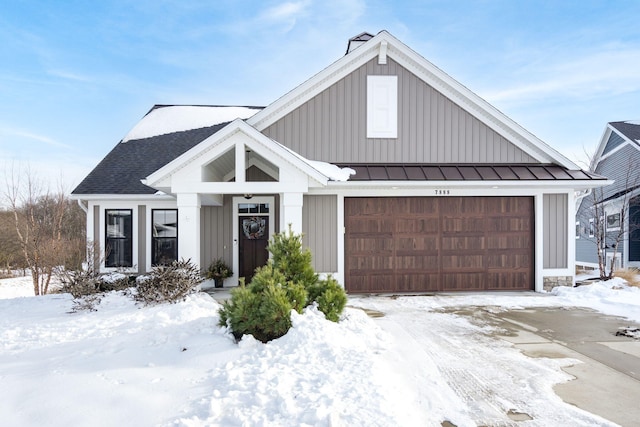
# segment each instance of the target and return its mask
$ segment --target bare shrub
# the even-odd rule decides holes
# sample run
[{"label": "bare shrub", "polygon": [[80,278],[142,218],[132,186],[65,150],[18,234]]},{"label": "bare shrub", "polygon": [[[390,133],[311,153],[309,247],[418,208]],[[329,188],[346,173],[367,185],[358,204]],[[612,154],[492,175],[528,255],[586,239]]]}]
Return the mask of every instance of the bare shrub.
[{"label": "bare shrub", "polygon": [[137,282],[135,299],[147,305],[166,303],[175,303],[185,299],[189,294],[193,293],[197,290],[197,286],[202,280],[198,268],[188,260],[180,260],[166,266],[155,266],[148,275],[138,277]]},{"label": "bare shrub", "polygon": [[627,268],[615,270],[614,275],[616,277],[618,277],[626,281],[628,285],[633,286],[640,287],[640,271],[635,268]]}]

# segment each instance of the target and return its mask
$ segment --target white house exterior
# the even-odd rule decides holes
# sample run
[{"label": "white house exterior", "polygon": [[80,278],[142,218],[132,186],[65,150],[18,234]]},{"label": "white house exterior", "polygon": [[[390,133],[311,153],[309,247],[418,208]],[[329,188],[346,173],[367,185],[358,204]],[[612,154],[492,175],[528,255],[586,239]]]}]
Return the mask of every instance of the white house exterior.
[{"label": "white house exterior", "polygon": [[133,133],[121,141],[72,193],[87,210],[87,236],[107,255],[101,269],[125,268],[136,274],[172,258],[188,258],[203,268],[218,257],[231,264],[235,275],[224,283],[232,286],[266,261],[267,237],[288,227],[304,234],[304,242],[312,251],[316,271],[334,275],[349,292],[423,292],[469,290],[542,290],[557,284],[573,284],[575,261],[575,192],[607,184],[608,180],[585,171],[541,141],[384,30],[374,36],[364,33],[350,40],[347,54],[267,107],[155,106],[140,122]]}]

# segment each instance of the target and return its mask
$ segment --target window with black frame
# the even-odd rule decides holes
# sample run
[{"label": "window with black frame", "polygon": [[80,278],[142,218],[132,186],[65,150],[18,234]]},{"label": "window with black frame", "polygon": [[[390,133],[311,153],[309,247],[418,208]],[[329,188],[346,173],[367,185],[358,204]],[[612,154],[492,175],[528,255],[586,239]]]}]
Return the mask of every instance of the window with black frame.
[{"label": "window with black frame", "polygon": [[106,209],[105,214],[106,229],[105,232],[105,267],[130,267],[133,265],[132,246],[132,209]]},{"label": "window with black frame", "polygon": [[152,228],[151,232],[152,238],[152,265],[167,265],[177,260],[178,254],[178,230],[177,209],[152,209]]}]

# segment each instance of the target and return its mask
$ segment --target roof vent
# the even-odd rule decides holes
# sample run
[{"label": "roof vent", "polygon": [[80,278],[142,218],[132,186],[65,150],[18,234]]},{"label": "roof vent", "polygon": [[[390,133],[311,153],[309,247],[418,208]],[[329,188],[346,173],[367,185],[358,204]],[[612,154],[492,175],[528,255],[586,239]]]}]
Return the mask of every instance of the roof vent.
[{"label": "roof vent", "polygon": [[354,50],[358,47],[365,43],[369,40],[374,37],[372,34],[365,32],[362,33],[349,39],[348,45],[346,53],[347,54]]}]

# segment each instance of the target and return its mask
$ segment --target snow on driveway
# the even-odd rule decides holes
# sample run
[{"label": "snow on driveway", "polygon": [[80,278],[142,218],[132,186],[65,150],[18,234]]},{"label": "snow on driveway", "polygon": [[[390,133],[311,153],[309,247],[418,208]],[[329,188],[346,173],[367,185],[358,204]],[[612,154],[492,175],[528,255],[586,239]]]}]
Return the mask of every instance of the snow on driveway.
[{"label": "snow on driveway", "polygon": [[[0,280],[0,424],[15,426],[123,425],[246,426],[441,426],[445,420],[458,427],[482,425],[491,426],[607,426],[613,424],[562,402],[551,389],[554,384],[571,380],[560,368],[576,362],[569,359],[529,358],[495,336],[490,325],[469,323],[468,318],[445,312],[444,308],[484,306],[488,311],[539,306],[589,306],[616,314],[640,317],[640,290],[610,283],[558,291],[556,295],[524,294],[487,294],[444,296],[350,298],[350,305],[340,323],[327,322],[316,309],[293,315],[294,328],[285,336],[264,345],[248,337],[236,344],[225,330],[217,327],[219,304],[206,294],[195,294],[182,303],[143,307],[118,292],[107,294],[94,312],[72,312],[73,302],[69,294],[21,298],[18,279]],[[384,317],[371,319],[357,306],[384,312]]]},{"label": "snow on driveway", "polygon": [[[395,337],[394,351],[387,354],[391,365],[403,367],[405,377],[410,378],[416,407],[427,407],[427,412],[458,426],[517,426],[519,421],[528,421],[525,425],[538,426],[605,426],[614,424],[563,402],[553,391],[553,385],[573,379],[560,368],[580,362],[573,359],[532,358],[525,356],[509,343],[495,336],[493,326],[471,324],[468,318],[438,310],[448,307],[461,307],[474,306],[487,296],[479,295],[466,296],[404,297],[370,297],[351,299],[350,304],[383,312],[385,317],[376,318],[376,324]],[[502,301],[505,307],[544,306],[563,304],[559,300],[547,297],[493,295],[490,306],[497,310]]]}]

